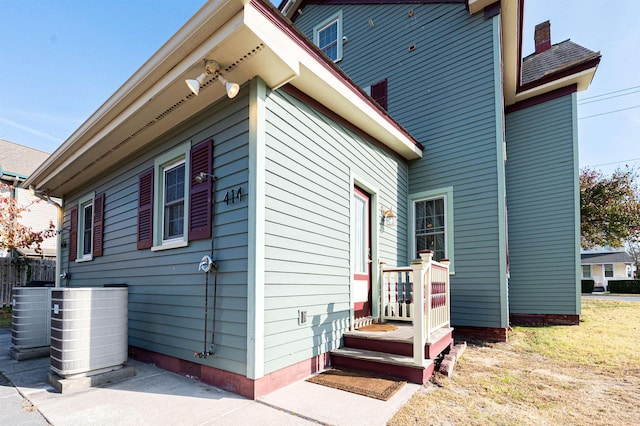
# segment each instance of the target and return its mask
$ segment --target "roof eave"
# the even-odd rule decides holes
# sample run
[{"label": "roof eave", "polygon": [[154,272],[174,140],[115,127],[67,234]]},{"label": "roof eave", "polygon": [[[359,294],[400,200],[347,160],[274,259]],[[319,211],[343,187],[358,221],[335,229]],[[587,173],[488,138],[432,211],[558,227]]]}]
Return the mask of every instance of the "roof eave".
[{"label": "roof eave", "polygon": [[578,91],[582,91],[587,90],[593,79],[601,58],[598,53],[598,56],[587,61],[568,67],[556,70],[539,79],[533,81],[519,87],[515,97],[515,102],[519,102],[557,89],[575,84]]},{"label": "roof eave", "polygon": [[272,89],[291,83],[372,136],[406,159],[421,158],[423,147],[383,111],[309,42],[292,28],[275,9],[259,0],[230,0],[209,2],[190,20],[36,170],[23,185],[45,189],[53,196],[63,197],[90,180],[104,173],[124,159],[138,152],[158,138],[225,95],[222,85],[212,84],[202,88],[199,97],[190,93],[183,81],[202,72],[204,58],[214,59],[222,65],[226,78],[241,84],[258,76]]}]

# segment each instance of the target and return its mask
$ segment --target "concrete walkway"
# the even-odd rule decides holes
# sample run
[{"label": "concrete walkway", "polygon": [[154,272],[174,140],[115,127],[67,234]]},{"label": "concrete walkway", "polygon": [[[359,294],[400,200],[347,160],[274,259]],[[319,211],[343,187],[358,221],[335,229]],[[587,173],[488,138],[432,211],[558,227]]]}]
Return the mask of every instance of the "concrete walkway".
[{"label": "concrete walkway", "polygon": [[0,372],[7,380],[0,376],[0,424],[4,426],[15,425],[44,425],[51,424],[56,426],[89,425],[304,425],[322,424],[343,425],[383,425],[421,386],[409,383],[388,401],[381,401],[301,381],[267,395],[259,401],[252,401],[186,377],[180,376],[150,365],[131,360],[127,364],[135,368],[136,376],[119,383],[66,394],[57,393],[48,383],[49,357],[16,362],[7,354],[11,344],[10,330],[0,329]]}]

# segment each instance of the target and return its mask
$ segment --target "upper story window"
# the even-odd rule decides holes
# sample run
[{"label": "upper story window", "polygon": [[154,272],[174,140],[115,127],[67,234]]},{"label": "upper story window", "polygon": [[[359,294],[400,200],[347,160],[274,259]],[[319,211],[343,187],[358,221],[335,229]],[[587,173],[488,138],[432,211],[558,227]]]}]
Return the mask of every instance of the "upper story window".
[{"label": "upper story window", "polygon": [[314,42],[330,59],[336,62],[342,59],[342,11],[338,12],[338,13],[314,28],[313,32]]},{"label": "upper story window", "polygon": [[591,278],[591,265],[582,265],[582,277],[585,278]]}]

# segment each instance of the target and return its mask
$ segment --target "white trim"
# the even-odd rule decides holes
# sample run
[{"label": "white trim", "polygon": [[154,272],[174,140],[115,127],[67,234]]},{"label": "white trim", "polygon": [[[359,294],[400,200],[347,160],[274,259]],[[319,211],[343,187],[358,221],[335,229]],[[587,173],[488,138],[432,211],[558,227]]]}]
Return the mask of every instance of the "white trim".
[{"label": "white trim", "polygon": [[265,102],[267,95],[266,85],[260,78],[252,79],[250,86],[249,123],[249,169],[248,192],[248,263],[247,314],[247,378],[256,380],[264,376],[264,319],[265,303],[264,298],[265,288],[265,196],[266,162],[265,158],[266,134],[266,107]]},{"label": "white trim", "polygon": [[[191,142],[187,141],[160,155],[154,161],[154,177],[153,188],[154,192],[153,219],[153,245],[152,250],[157,251],[163,249],[168,249],[187,246],[188,242],[189,202],[189,190],[190,162],[189,155],[191,147]],[[184,183],[183,228],[183,233],[181,237],[168,239],[164,239],[164,172],[166,168],[176,166],[184,161],[185,168]]]},{"label": "white trim", "polygon": [[[95,204],[95,192],[91,192],[80,198],[78,202],[78,218],[76,262],[78,263],[82,262],[91,261],[93,258],[93,240],[94,236],[93,225],[94,220],[93,219]],[[84,210],[84,206],[89,203],[90,202],[92,206],[91,229],[92,246],[90,253],[85,255],[83,252],[84,240],[84,217],[85,219]]]},{"label": "white trim", "polygon": [[454,239],[455,235],[454,228],[454,214],[453,201],[454,195],[453,186],[410,194],[408,198],[408,218],[409,216],[408,236],[409,244],[408,259],[414,259],[416,251],[415,236],[415,203],[421,201],[443,198],[445,211],[445,257],[450,260],[449,273],[455,275],[455,258]]},{"label": "white trim", "polygon": [[176,241],[174,242],[166,242],[162,245],[157,246],[153,246],[151,247],[151,251],[159,251],[173,249],[177,248],[186,247],[188,246],[188,241]]},{"label": "white trim", "polygon": [[354,193],[353,186],[357,186],[366,192],[370,195],[370,216],[371,238],[370,242],[371,248],[371,275],[370,277],[372,289],[371,302],[371,313],[373,317],[380,317],[380,294],[379,271],[379,243],[380,223],[378,214],[379,210],[379,196],[380,192],[379,188],[361,177],[352,170],[350,174],[349,200],[350,214],[350,229],[349,233],[350,249],[350,269],[349,267],[350,299],[349,305],[350,313],[350,324],[353,325],[355,321],[354,291],[355,285],[354,281],[355,261],[354,255],[355,251],[355,242],[352,234],[355,227],[355,208],[353,199]]}]

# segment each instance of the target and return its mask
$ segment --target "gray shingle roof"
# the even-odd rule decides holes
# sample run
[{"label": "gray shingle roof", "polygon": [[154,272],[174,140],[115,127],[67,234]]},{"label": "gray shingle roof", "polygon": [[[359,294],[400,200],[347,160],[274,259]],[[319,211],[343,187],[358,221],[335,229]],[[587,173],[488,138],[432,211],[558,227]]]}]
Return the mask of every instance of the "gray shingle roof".
[{"label": "gray shingle roof", "polygon": [[0,165],[4,171],[24,176],[28,176],[43,162],[48,158],[50,154],[31,148],[4,140],[0,139]]},{"label": "gray shingle roof", "polygon": [[592,264],[615,263],[633,263],[631,256],[625,252],[608,252],[606,253],[585,253],[581,254],[581,264]]},{"label": "gray shingle roof", "polygon": [[538,54],[533,53],[523,59],[522,68],[522,85],[529,83],[542,78],[548,75],[562,70],[568,67],[599,57],[601,53],[592,51],[568,40],[552,45],[550,49]]}]

